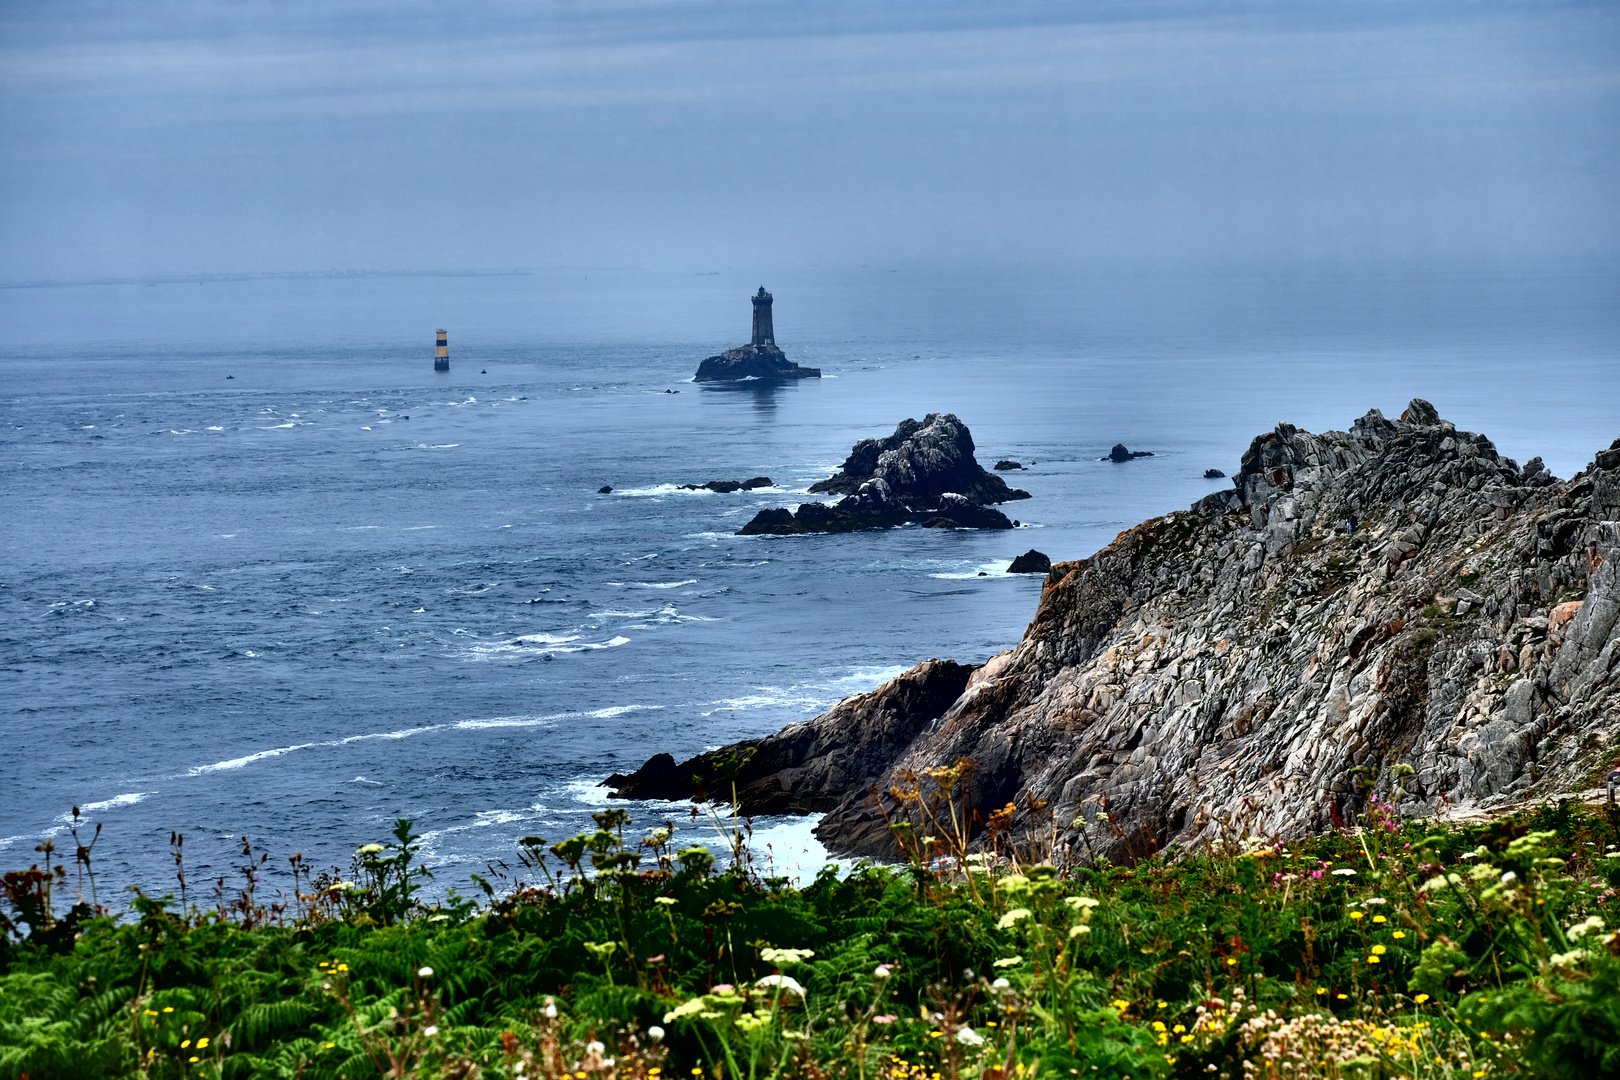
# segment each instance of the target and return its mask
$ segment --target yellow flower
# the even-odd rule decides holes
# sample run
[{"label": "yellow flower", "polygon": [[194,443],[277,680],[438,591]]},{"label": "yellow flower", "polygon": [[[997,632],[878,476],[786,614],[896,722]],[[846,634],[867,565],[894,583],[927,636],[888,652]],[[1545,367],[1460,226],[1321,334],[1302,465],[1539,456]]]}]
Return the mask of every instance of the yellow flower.
[{"label": "yellow flower", "polygon": [[1349,916],[1352,920],[1359,920],[1364,918],[1364,913],[1359,911],[1352,911]]},{"label": "yellow flower", "polygon": [[347,972],[349,969],[347,963],[339,963],[336,967],[335,971],[342,972]]},{"label": "yellow flower", "polygon": [[191,1040],[187,1039],[182,1041],[180,1045],[181,1049],[188,1048],[191,1044]]},{"label": "yellow flower", "polygon": [[1117,1010],[1124,1010],[1129,1008],[1130,1004],[1127,1000],[1121,999],[1116,999],[1111,1002],[1111,1005]]},{"label": "yellow flower", "polygon": [[1430,996],[1425,993],[1419,993],[1414,999],[1415,1003],[1421,1004],[1429,1000]]},{"label": "yellow flower", "polygon": [[210,1041],[208,1037],[205,1037],[198,1039],[196,1045],[198,1049],[204,1049],[208,1046]]},{"label": "yellow flower", "polygon": [[1186,1031],[1186,1027],[1181,1024],[1176,1024],[1172,1030],[1178,1034],[1182,1033]]},{"label": "yellow flower", "polygon": [[1383,955],[1388,950],[1383,944],[1376,944],[1372,947],[1371,952],[1376,955]]},{"label": "yellow flower", "polygon": [[196,1056],[192,1056],[187,1060],[191,1063],[197,1063],[200,1059]]},{"label": "yellow flower", "polygon": [[1376,924],[1377,923],[1384,923],[1387,921],[1386,917],[1380,914],[1374,916],[1372,921]]},{"label": "yellow flower", "polygon": [[1391,935],[1395,939],[1403,939],[1408,935],[1403,931],[1397,930]]},{"label": "yellow flower", "polygon": [[1328,990],[1325,988],[1318,988],[1315,993],[1319,995],[1324,995],[1328,993]]},{"label": "yellow flower", "polygon": [[1370,954],[1367,958],[1367,962],[1371,964],[1376,964],[1381,962],[1379,956],[1375,954]]},{"label": "yellow flower", "polygon": [[1167,1006],[1167,1002],[1163,1001],[1158,1001],[1156,1004],[1156,1008],[1161,1009],[1165,1009]]},{"label": "yellow flower", "polygon": [[335,1047],[335,1043],[331,1042],[327,1042],[323,1044],[323,1049],[330,1049]]},{"label": "yellow flower", "polygon": [[164,1007],[162,1010],[163,1013],[171,1013],[174,1011],[174,1007]]},{"label": "yellow flower", "polygon": [[1165,1031],[1165,1025],[1160,1021],[1154,1021],[1152,1025],[1153,1030],[1160,1032]]},{"label": "yellow flower", "polygon": [[1348,995],[1344,993],[1339,993],[1336,995],[1336,999],[1343,1000],[1347,999]]},{"label": "yellow flower", "polygon": [[1193,1039],[1193,1035],[1189,1034],[1185,1034],[1187,1035],[1182,1035],[1180,1040],[1183,1044],[1190,1043]]}]

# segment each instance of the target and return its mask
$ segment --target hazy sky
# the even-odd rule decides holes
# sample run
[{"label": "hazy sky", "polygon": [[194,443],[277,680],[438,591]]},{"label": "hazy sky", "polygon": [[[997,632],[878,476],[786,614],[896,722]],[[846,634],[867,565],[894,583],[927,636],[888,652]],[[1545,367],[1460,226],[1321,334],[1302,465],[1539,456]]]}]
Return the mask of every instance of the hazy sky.
[{"label": "hazy sky", "polygon": [[765,271],[883,262],[935,268],[1274,262],[1368,265],[1446,260],[1484,263],[1613,261],[1620,243],[1620,7],[1599,4],[1491,3],[950,4],[748,0],[445,2],[109,3],[9,0],[0,8],[0,282],[251,272],[604,266],[697,272],[743,262]]}]

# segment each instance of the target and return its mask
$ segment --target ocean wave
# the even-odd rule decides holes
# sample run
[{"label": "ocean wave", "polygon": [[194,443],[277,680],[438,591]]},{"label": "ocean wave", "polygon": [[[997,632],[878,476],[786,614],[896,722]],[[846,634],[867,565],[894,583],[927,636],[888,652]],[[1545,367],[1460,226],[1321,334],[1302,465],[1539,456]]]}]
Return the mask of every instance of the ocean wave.
[{"label": "ocean wave", "polygon": [[1005,572],[1012,559],[1007,559],[977,564],[970,569],[958,571],[931,573],[927,576],[938,579],[951,580],[975,579],[982,576],[997,578],[1014,578],[1022,575],[1010,575]]},{"label": "ocean wave", "polygon": [[697,584],[697,579],[688,579],[680,581],[663,583],[639,582],[626,582],[610,581],[605,584],[621,587],[630,587],[656,589],[664,589],[675,588],[693,584]]},{"label": "ocean wave", "polygon": [[[123,794],[104,800],[81,804],[79,808],[81,812],[81,816],[103,811],[115,809],[136,804],[145,798],[153,792],[136,792]],[[59,819],[65,822],[71,821],[72,814],[65,814]]]},{"label": "ocean wave", "polygon": [[849,674],[835,678],[830,682],[835,686],[864,686],[869,689],[878,687],[911,669],[905,665],[892,665],[881,667],[857,667]]},{"label": "ocean wave", "polygon": [[826,697],[796,696],[788,692],[777,691],[720,700],[711,704],[710,708],[699,714],[703,716],[711,716],[718,712],[735,711],[746,711],[755,709],[788,706],[796,706],[808,711],[821,709],[827,705]]}]

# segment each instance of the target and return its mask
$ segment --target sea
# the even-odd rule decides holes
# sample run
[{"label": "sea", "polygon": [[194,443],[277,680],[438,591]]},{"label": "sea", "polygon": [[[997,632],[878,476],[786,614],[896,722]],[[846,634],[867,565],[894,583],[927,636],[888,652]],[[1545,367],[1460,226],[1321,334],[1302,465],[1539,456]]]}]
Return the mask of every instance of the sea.
[{"label": "sea", "polygon": [[[873,265],[776,273],[601,267],[504,272],[300,273],[13,284],[0,290],[7,345],[0,349],[0,869],[25,869],[48,838],[71,859],[74,807],[102,902],[123,906],[129,884],[154,894],[178,891],[170,836],[181,833],[192,898],[239,887],[242,865],[263,856],[261,898],[290,891],[289,856],[345,874],[358,845],[386,840],[397,818],[413,822],[438,891],[472,892],[471,874],[515,873],[518,838],[558,840],[596,828],[589,815],[624,805],[636,831],[674,820],[679,842],[716,843],[713,827],[683,804],[610,804],[600,780],[666,750],[678,758],[807,719],[934,656],[975,663],[1016,645],[1035,611],[1042,578],[1005,573],[1014,556],[1034,548],[1056,560],[1086,557],[1141,520],[1185,508],[1233,474],[1250,440],[1285,420],[1308,430],[1341,429],[1374,406],[1393,418],[1416,396],[1523,462],[1536,455],[1567,477],[1620,434],[1620,275],[1613,266],[1045,270],[941,270]],[[1021,462],[1006,478],[1033,497],[1004,506],[1015,531],[896,530],[831,536],[739,537],[734,532],[761,508],[799,504],[860,440],[931,412],[954,412],[971,429],[981,463]],[[752,291],[773,291],[778,344],[824,377],[787,384],[698,385],[689,380],[703,357],[747,341]],[[804,819],[759,819],[752,847],[770,872],[812,876],[827,860]],[[764,475],[771,487],[723,495],[679,486]],[[434,330],[448,330],[452,370],[433,372]],[[1115,442],[1153,454],[1121,464],[1104,460]]]}]

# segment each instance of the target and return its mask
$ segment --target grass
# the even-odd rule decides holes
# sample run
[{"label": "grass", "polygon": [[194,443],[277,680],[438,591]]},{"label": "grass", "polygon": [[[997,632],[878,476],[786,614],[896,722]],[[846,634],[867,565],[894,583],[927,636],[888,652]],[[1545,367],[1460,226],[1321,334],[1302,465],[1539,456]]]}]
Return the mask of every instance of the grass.
[{"label": "grass", "polygon": [[1054,865],[1038,843],[991,830],[995,854],[973,854],[964,843],[979,828],[953,809],[962,762],[926,800],[915,785],[911,820],[894,823],[906,862],[825,872],[801,888],[753,869],[745,823],[711,816],[726,840],[723,866],[708,847],[681,843],[672,824],[628,840],[624,811],[599,814],[597,831],[555,844],[528,836],[514,858],[524,878],[474,879],[481,898],[426,901],[409,822],[387,842],[361,848],[345,875],[306,876],[285,903],[269,901],[255,873],[264,860],[246,848],[240,893],[204,910],[188,898],[141,896],[117,915],[97,903],[88,847],[67,868],[42,844],[45,866],[6,874],[0,957],[0,1077],[63,1077],[749,1077],[866,1078],[1153,1077],[1596,1077],[1620,1073],[1619,829],[1613,813],[1570,805],[1538,808],[1480,827],[1398,819],[1377,803],[1357,827],[1294,843],[1246,834],[1198,851],[1169,851],[1131,866]]}]

